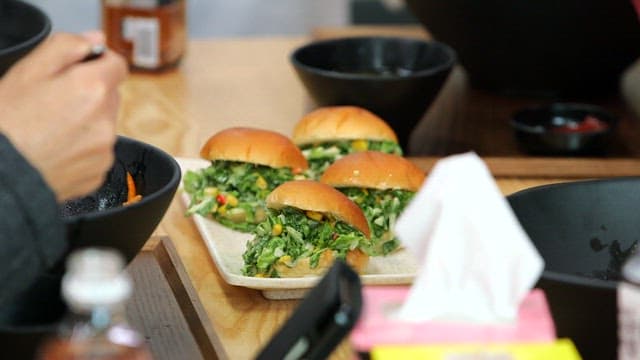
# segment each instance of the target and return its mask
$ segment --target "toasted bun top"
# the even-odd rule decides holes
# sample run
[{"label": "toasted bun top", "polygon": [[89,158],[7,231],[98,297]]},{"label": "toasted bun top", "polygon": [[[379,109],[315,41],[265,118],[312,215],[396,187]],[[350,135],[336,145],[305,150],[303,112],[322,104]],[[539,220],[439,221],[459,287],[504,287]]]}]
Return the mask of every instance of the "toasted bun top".
[{"label": "toasted bun top", "polygon": [[320,142],[355,139],[380,140],[378,141],[386,140],[397,142],[397,136],[391,127],[382,119],[368,110],[359,107],[351,106],[332,106],[319,108],[305,115],[295,126],[292,139],[297,145],[301,145]]},{"label": "toasted bun top", "polygon": [[308,180],[299,180],[286,182],[277,187],[267,196],[266,201],[267,207],[274,209],[281,209],[287,206],[296,208],[302,210],[309,210],[317,212],[330,214],[337,219],[347,223],[361,231],[368,239],[370,236],[370,230],[363,211],[345,195],[331,186],[316,181]]},{"label": "toasted bun top", "polygon": [[261,129],[242,127],[235,127],[223,130],[211,136],[202,148],[199,154],[204,158],[210,160],[221,160],[247,162],[278,168],[285,167],[295,169],[306,170],[308,166],[307,162],[300,150],[289,138],[277,132]]},{"label": "toasted bun top", "polygon": [[416,192],[423,183],[426,174],[412,162],[400,156],[373,151],[366,151],[349,154],[339,159],[327,168],[321,177],[320,181],[334,187],[359,187],[379,189],[402,189]]}]

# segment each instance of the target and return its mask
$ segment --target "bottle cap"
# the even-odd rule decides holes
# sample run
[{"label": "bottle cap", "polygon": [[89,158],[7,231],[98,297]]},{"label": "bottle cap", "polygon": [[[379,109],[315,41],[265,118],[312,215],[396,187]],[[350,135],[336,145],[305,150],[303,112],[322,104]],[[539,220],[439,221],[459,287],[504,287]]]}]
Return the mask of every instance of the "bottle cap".
[{"label": "bottle cap", "polygon": [[72,309],[88,311],[97,306],[110,307],[120,304],[128,299],[132,291],[132,283],[130,277],[124,270],[124,261],[121,255],[114,250],[105,248],[86,248],[72,253],[67,262],[67,270],[62,281],[62,293],[65,300]]}]

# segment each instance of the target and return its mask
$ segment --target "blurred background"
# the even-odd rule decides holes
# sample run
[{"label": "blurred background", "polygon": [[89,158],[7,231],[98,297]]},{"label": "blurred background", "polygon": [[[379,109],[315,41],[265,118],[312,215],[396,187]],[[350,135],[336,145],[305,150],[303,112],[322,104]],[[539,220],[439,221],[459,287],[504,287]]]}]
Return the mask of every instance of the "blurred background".
[{"label": "blurred background", "polygon": [[[337,26],[349,24],[370,23],[410,23],[415,21],[406,10],[403,0],[302,0],[187,0],[187,11],[189,34],[191,38],[269,35],[287,35],[306,34],[313,28],[319,26]],[[100,0],[27,0],[43,9],[52,19],[54,31],[62,31],[79,32],[100,27]]]}]

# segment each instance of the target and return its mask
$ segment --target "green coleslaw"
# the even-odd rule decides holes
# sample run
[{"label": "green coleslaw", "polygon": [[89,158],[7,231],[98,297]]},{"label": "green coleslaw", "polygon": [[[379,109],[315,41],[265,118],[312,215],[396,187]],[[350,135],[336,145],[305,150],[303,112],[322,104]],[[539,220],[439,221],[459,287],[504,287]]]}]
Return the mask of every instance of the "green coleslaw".
[{"label": "green coleslaw", "polygon": [[276,268],[280,264],[291,267],[295,266],[297,261],[304,258],[309,258],[311,268],[317,267],[320,257],[325,250],[331,250],[336,258],[345,259],[347,251],[368,246],[369,241],[362,232],[344,222],[333,219],[330,215],[296,209],[290,207],[286,207],[281,210],[269,210],[266,220],[260,223],[255,230],[255,237],[247,243],[247,248],[243,255],[244,265],[242,272],[245,276],[280,277]]},{"label": "green coleslaw", "polygon": [[326,169],[329,166],[334,162],[344,156],[359,151],[378,151],[390,154],[402,155],[402,150],[398,143],[386,140],[383,141],[358,139],[359,140],[346,140],[316,144],[309,144],[301,147],[302,152],[309,164],[309,168],[306,175],[311,179],[318,179]]},{"label": "green coleslaw", "polygon": [[190,195],[190,203],[187,210],[186,215],[198,214],[211,217],[223,225],[242,232],[250,232],[254,230],[257,224],[266,219],[266,213],[265,198],[274,188],[287,181],[294,179],[294,175],[289,168],[275,168],[242,162],[228,161],[213,161],[209,167],[195,171],[187,171],[184,175],[183,180],[184,190]]},{"label": "green coleslaw", "polygon": [[397,249],[400,243],[393,232],[393,227],[398,216],[404,209],[415,193],[411,191],[399,189],[389,189],[383,190],[364,188],[349,187],[339,189],[360,207],[363,211],[367,219],[371,232],[371,239],[370,246],[362,248],[366,253],[371,256],[387,255]]}]

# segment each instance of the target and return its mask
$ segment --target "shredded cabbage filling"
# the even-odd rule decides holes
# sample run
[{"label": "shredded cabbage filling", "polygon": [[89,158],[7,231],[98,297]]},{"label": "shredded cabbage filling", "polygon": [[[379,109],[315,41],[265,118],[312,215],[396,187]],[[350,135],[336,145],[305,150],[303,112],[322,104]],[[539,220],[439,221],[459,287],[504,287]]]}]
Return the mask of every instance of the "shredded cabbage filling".
[{"label": "shredded cabbage filling", "polygon": [[311,179],[318,179],[326,169],[329,166],[334,162],[344,156],[355,152],[368,150],[373,151],[378,151],[390,154],[402,155],[402,150],[398,143],[392,141],[384,140],[383,141],[358,139],[359,140],[347,140],[305,145],[301,147],[302,152],[309,164],[309,168],[306,175]]},{"label": "shredded cabbage filling", "polygon": [[388,189],[384,190],[365,188],[348,187],[339,189],[360,207],[363,211],[367,219],[371,232],[371,239],[370,246],[362,248],[370,256],[388,255],[399,247],[399,242],[393,231],[393,227],[397,218],[404,209],[415,193],[411,191],[399,189]]},{"label": "shredded cabbage filling", "polygon": [[345,259],[348,251],[368,246],[369,241],[361,231],[342,221],[337,220],[328,215],[286,207],[281,210],[269,210],[266,220],[260,223],[255,230],[255,237],[247,243],[247,247],[243,255],[244,265],[242,272],[245,276],[280,277],[276,265],[282,265],[293,268],[300,259],[309,258],[311,268],[316,268],[323,252],[331,249],[335,258]]},{"label": "shredded cabbage filling", "polygon": [[187,210],[186,215],[197,214],[213,218],[223,225],[238,231],[247,232],[253,231],[257,224],[265,220],[267,211],[265,204],[266,196],[276,187],[285,182],[293,179],[294,175],[289,168],[275,168],[242,162],[228,161],[213,161],[209,167],[195,171],[187,171],[184,175],[183,181],[184,189],[190,197],[190,203]]}]

